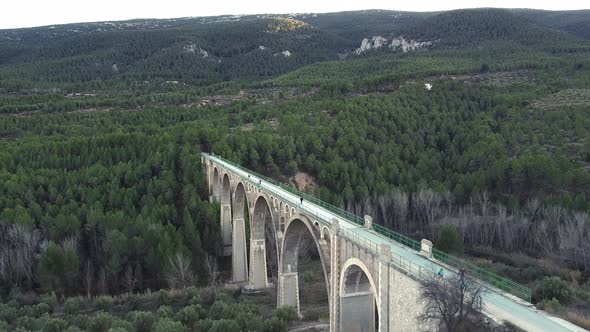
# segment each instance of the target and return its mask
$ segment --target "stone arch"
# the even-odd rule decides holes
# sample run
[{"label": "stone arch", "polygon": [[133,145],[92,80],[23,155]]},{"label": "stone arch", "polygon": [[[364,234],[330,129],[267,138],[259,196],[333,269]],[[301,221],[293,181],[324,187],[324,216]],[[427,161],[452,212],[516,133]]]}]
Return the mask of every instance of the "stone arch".
[{"label": "stone arch", "polygon": [[294,207],[292,207],[291,210],[290,217],[294,216],[295,214],[296,216],[296,211]]},{"label": "stone arch", "polygon": [[342,266],[340,278],[340,321],[339,325],[341,328],[345,326],[347,331],[376,331],[378,328],[376,318],[380,316],[380,309],[377,303],[379,303],[377,286],[371,273],[367,266],[362,260],[353,257],[347,260]]},{"label": "stone arch", "polygon": [[318,233],[312,225],[310,219],[303,215],[297,214],[291,217],[287,223],[281,247],[281,256],[279,284],[279,306],[291,306],[295,307],[300,315],[299,286],[299,272],[298,270],[299,252],[301,241],[306,234],[310,234],[317,250],[321,262],[328,298],[328,302],[330,302],[329,270],[328,265],[330,257],[325,257],[318,237]]},{"label": "stone arch", "polygon": [[328,226],[321,226],[320,237],[322,239],[330,239],[331,232]]},{"label": "stone arch", "polygon": [[233,213],[232,228],[232,282],[245,282],[248,278],[248,255],[246,238],[247,222],[249,219],[248,199],[244,185],[241,181],[236,183],[236,186],[232,198],[232,209]]},{"label": "stone arch", "polygon": [[[273,272],[273,270],[278,269],[278,262],[277,245],[275,223],[268,197],[264,194],[256,195],[250,228],[250,286],[255,289],[265,288],[269,285],[268,278],[268,272]],[[271,269],[266,265],[270,257],[270,261]],[[267,246],[267,237],[269,238],[270,246]]]}]

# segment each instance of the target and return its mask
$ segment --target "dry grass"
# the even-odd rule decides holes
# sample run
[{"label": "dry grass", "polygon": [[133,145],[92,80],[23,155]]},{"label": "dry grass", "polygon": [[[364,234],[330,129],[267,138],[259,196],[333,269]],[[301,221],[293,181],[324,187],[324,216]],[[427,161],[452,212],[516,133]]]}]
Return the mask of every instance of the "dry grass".
[{"label": "dry grass", "polygon": [[563,107],[579,106],[590,105],[590,89],[565,89],[535,101],[531,105],[533,108],[545,110],[556,109]]},{"label": "dry grass", "polygon": [[567,312],[565,316],[565,319],[585,329],[586,329],[590,330],[590,316],[582,316],[581,314],[574,312]]},{"label": "dry grass", "polygon": [[514,84],[520,84],[535,83],[536,80],[532,72],[524,70],[519,71],[495,72],[452,76],[448,77],[453,80],[462,81],[468,84],[478,84],[498,86],[502,86]]}]

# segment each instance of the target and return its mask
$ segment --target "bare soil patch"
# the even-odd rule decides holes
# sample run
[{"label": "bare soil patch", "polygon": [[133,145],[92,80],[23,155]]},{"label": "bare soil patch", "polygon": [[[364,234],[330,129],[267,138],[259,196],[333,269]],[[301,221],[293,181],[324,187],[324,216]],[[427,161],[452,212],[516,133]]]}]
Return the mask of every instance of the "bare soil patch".
[{"label": "bare soil patch", "polygon": [[298,171],[293,177],[289,178],[289,182],[294,185],[295,185],[298,190],[304,191],[308,191],[313,192],[317,186],[317,183],[314,177],[309,174],[304,172]]}]

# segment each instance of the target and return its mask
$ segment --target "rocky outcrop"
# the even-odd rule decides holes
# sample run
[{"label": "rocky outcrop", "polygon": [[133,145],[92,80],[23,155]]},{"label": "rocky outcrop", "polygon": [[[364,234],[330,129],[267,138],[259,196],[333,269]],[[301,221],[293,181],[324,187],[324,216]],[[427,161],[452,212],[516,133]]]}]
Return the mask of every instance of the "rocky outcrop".
[{"label": "rocky outcrop", "polygon": [[381,36],[375,36],[370,40],[367,38],[363,38],[362,43],[361,41],[361,46],[354,51],[357,55],[372,49],[376,49],[380,48],[387,43],[387,39]]},{"label": "rocky outcrop", "polygon": [[209,57],[209,53],[206,51],[200,48],[199,49],[199,54],[204,58],[205,58]]},{"label": "rocky outcrop", "polygon": [[414,51],[418,49],[425,48],[429,47],[433,45],[433,41],[419,41],[411,39],[409,40],[405,39],[403,36],[388,38],[380,36],[373,36],[371,39],[365,38],[362,39],[360,47],[353,52],[358,55],[371,50],[379,49],[387,45],[391,50],[395,51],[400,50],[405,53],[406,52]]},{"label": "rocky outcrop", "polygon": [[287,50],[280,52],[272,54],[275,56],[281,55],[285,57],[286,58],[290,57],[293,54],[288,50]]},{"label": "rocky outcrop", "polygon": [[417,50],[417,49],[429,47],[433,45],[433,41],[426,41],[406,40],[402,35],[397,38],[392,38],[391,42],[389,47],[395,50],[400,48],[404,53],[407,52]]},{"label": "rocky outcrop", "polygon": [[205,50],[199,47],[197,47],[197,45],[193,43],[188,44],[183,46],[183,51],[187,53],[191,53],[196,54],[196,53],[200,54],[203,58],[205,58],[209,57],[209,53]]},{"label": "rocky outcrop", "polygon": [[200,55],[203,59],[206,59],[213,62],[220,63],[221,63],[221,59],[211,55],[208,51],[205,50],[193,43],[189,43],[189,44],[183,46],[183,52],[189,53],[196,54]]},{"label": "rocky outcrop", "polygon": [[302,21],[290,18],[284,17],[276,17],[269,23],[267,32],[272,33],[282,32],[295,31],[302,30],[310,28],[309,24]]}]

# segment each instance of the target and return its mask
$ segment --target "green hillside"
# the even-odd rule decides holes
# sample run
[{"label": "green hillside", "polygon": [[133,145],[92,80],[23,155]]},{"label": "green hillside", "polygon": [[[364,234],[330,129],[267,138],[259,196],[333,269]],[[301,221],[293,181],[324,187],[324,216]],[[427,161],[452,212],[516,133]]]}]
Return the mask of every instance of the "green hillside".
[{"label": "green hillside", "polygon": [[[208,289],[228,279],[230,263],[220,255],[219,205],[210,203],[199,152],[212,152],[357,214],[371,214],[376,222],[416,240],[431,239],[436,247],[533,289],[533,305],[589,329],[590,305],[590,47],[587,11],[555,12],[525,10],[478,9],[423,13],[375,10],[321,14],[229,16],[85,23],[0,31],[0,330],[183,331],[284,331],[296,325],[326,324],[328,303],[319,256],[313,244],[305,255],[306,272],[300,277],[303,322],[289,310],[268,311],[276,305],[273,291],[252,295]],[[431,42],[416,48],[389,47],[403,36],[406,43]],[[277,284],[277,265],[268,265],[269,282]],[[277,261],[269,252],[268,262]]]}]

